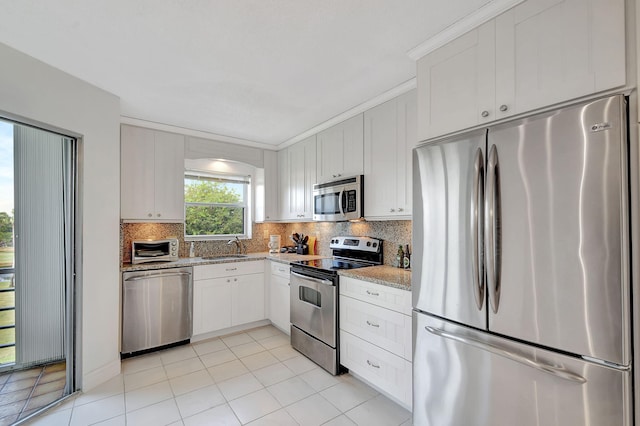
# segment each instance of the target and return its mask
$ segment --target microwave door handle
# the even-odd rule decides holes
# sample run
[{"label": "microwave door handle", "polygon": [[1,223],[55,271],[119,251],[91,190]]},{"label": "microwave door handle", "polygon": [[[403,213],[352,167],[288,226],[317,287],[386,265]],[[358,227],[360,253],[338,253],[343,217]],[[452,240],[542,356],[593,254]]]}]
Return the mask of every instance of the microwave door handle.
[{"label": "microwave door handle", "polygon": [[344,188],[340,191],[339,196],[339,203],[338,203],[340,211],[341,216],[345,216],[344,208],[343,205],[345,200],[344,196],[345,192]]}]

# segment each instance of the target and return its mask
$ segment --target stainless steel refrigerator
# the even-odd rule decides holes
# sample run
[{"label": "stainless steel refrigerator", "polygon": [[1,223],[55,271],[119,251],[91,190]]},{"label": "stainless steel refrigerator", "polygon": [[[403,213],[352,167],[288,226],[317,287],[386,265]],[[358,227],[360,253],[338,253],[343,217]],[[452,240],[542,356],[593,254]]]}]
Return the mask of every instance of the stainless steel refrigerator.
[{"label": "stainless steel refrigerator", "polygon": [[414,391],[413,410],[414,425],[524,426],[529,425],[632,425],[629,217],[626,98],[613,96],[447,139],[427,143],[414,149],[413,294]]}]

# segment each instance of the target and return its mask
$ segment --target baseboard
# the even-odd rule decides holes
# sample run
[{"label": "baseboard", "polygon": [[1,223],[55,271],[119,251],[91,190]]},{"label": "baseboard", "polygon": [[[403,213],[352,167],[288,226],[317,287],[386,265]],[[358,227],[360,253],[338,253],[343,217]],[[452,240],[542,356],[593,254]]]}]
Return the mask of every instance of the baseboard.
[{"label": "baseboard", "polygon": [[217,337],[224,335],[240,332],[254,328],[263,326],[267,325],[271,325],[271,322],[267,319],[261,320],[228,328],[217,330],[212,332],[200,334],[195,336],[192,336],[191,341],[192,343]]},{"label": "baseboard", "polygon": [[80,385],[81,390],[85,392],[103,383],[120,374],[121,370],[121,363],[119,357],[109,363],[93,371],[82,376],[82,381]]}]

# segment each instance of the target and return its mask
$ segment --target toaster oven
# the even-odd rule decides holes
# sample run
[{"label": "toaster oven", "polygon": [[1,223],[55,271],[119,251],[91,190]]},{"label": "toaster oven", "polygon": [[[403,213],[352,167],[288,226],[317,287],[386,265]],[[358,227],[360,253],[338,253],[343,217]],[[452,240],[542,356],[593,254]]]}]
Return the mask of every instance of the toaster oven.
[{"label": "toaster oven", "polygon": [[154,240],[136,240],[132,241],[132,251],[131,260],[132,264],[137,264],[151,262],[163,262],[178,261],[179,245],[178,239],[174,238],[168,238],[170,239]]}]

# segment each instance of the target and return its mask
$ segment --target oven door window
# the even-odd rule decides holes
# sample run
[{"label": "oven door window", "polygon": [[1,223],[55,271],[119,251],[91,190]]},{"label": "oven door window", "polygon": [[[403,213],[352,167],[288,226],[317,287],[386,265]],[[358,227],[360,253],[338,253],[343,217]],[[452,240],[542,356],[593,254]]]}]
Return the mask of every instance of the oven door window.
[{"label": "oven door window", "polygon": [[322,302],[321,293],[314,289],[309,287],[301,286],[299,288],[299,298],[300,300],[313,305],[317,307],[322,307]]},{"label": "oven door window", "polygon": [[314,196],[314,214],[320,215],[333,214],[340,214],[340,195],[339,191],[334,193],[321,194]]}]

